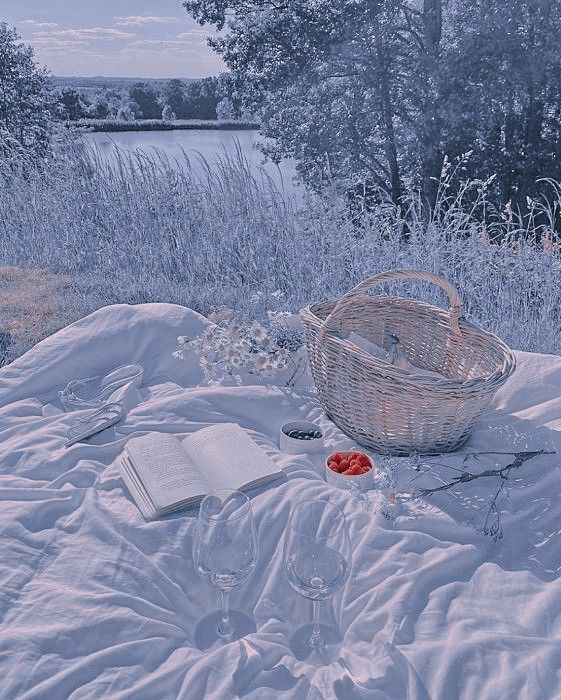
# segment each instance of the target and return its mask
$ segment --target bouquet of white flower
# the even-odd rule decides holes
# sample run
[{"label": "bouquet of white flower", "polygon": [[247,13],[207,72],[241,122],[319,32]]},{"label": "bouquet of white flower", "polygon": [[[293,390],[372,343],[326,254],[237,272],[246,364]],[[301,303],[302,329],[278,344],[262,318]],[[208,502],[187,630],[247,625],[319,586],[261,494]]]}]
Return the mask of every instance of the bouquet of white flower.
[{"label": "bouquet of white flower", "polygon": [[199,362],[207,381],[212,384],[219,384],[229,378],[241,384],[241,372],[264,377],[271,377],[289,368],[291,372],[286,381],[286,386],[293,386],[298,377],[303,373],[305,366],[304,354],[299,352],[304,344],[303,330],[290,323],[291,313],[267,311],[268,320],[262,323],[255,321],[245,323],[233,309],[220,309],[207,316],[212,323],[200,335],[193,338],[182,336],[178,337],[178,348],[174,355],[179,358],[183,358],[187,350],[196,350],[199,354]]}]

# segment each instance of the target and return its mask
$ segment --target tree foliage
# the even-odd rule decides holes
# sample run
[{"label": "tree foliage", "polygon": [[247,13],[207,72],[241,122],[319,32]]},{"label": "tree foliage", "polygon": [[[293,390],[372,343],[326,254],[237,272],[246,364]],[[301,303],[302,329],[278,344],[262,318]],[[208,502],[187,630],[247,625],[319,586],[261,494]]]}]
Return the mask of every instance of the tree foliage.
[{"label": "tree foliage", "polygon": [[172,121],[176,119],[176,115],[173,111],[169,104],[166,104],[163,109],[162,112],[161,118],[165,121]]},{"label": "tree foliage", "polygon": [[561,45],[558,40],[561,27],[561,0],[478,0],[468,3],[458,0],[218,0],[184,0],[184,6],[194,18],[224,31],[210,42],[231,70],[237,93],[249,108],[260,112],[264,134],[276,140],[268,150],[273,157],[293,156],[306,181],[320,185],[326,178],[335,179],[351,190],[360,182],[384,190],[398,203],[405,185],[413,184],[423,193],[425,202],[433,205],[445,155],[451,159],[472,151],[471,173],[483,179],[495,173],[494,191],[498,202],[510,201],[523,208],[527,194],[533,195],[537,176],[561,177]]},{"label": "tree foliage", "polygon": [[187,83],[178,79],[174,79],[168,82],[163,92],[164,103],[169,105],[178,118],[185,119],[217,119],[217,105],[223,97],[220,78],[209,77]]},{"label": "tree foliage", "polygon": [[157,92],[152,86],[147,83],[140,82],[133,85],[129,92],[131,101],[137,105],[139,112],[138,116],[147,119],[156,119],[160,117],[162,109],[159,102],[159,96]]},{"label": "tree foliage", "polygon": [[88,113],[87,107],[78,92],[73,88],[68,87],[62,90],[59,97],[59,104],[63,115],[65,119],[74,120],[80,119]]},{"label": "tree foliage", "polygon": [[15,143],[27,153],[44,155],[48,149],[50,138],[51,107],[52,103],[48,73],[36,64],[32,48],[22,43],[15,29],[10,29],[5,22],[0,22],[0,155],[6,142]]},{"label": "tree foliage", "polygon": [[60,119],[75,121],[85,118],[106,119],[116,119],[118,114],[127,114],[129,119],[160,119],[164,106],[169,105],[173,114],[180,119],[217,119],[217,105],[227,95],[225,78],[210,77],[186,82],[180,79],[173,79],[164,83],[160,80],[136,82],[128,86],[118,87],[108,79],[106,85],[93,87],[82,85],[64,84],[59,86],[56,113]]},{"label": "tree foliage", "polygon": [[449,153],[454,154],[463,149],[473,151],[468,164],[467,175],[495,173],[497,177],[494,185],[498,200],[524,211],[526,207],[526,197],[536,197],[540,186],[536,181],[544,177],[559,179],[561,174],[561,45],[558,38],[561,33],[561,2],[557,0],[510,0],[507,4],[497,0],[480,0],[472,4],[458,2],[448,12],[446,34],[450,39],[444,61],[446,68],[442,99],[446,106],[443,139]]}]

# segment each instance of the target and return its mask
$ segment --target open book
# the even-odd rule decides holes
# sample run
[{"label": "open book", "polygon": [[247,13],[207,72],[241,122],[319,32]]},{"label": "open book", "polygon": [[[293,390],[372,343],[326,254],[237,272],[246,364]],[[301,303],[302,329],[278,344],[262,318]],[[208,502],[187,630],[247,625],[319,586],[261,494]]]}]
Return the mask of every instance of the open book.
[{"label": "open book", "polygon": [[152,433],[129,440],[117,464],[122,478],[144,517],[149,519],[168,514],[197,503],[209,492],[216,489],[246,489],[261,485],[281,475],[281,471],[268,456],[239,425],[232,423],[222,423],[202,429],[181,440],[170,434]]}]

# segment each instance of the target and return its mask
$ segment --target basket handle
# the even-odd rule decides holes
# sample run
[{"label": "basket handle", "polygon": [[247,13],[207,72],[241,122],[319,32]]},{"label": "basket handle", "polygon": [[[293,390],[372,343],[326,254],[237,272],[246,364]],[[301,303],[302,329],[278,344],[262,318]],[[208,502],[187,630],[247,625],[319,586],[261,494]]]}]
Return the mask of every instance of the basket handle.
[{"label": "basket handle", "polygon": [[360,283],[341,297],[332,311],[327,317],[320,328],[319,335],[320,340],[328,330],[333,321],[341,317],[346,309],[351,306],[355,298],[368,289],[387,282],[405,279],[414,279],[432,283],[439,287],[447,294],[450,304],[450,323],[453,333],[461,336],[459,325],[459,319],[462,314],[462,304],[457,289],[450,283],[438,275],[423,270],[411,269],[400,269],[402,270],[387,271],[373,276]]}]

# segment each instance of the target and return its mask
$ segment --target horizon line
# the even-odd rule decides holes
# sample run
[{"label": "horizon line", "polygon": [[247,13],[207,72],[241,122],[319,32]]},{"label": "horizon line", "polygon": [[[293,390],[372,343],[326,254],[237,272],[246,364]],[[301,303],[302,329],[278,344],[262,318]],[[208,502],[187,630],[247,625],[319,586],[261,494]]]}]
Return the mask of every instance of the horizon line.
[{"label": "horizon line", "polygon": [[99,74],[97,75],[62,75],[54,73],[50,76],[54,78],[91,79],[101,78],[105,79],[128,80],[136,79],[155,80],[170,80],[174,79],[189,80],[198,80],[211,77],[217,77],[221,74],[214,74],[197,77],[175,76],[167,76],[161,77],[136,75],[126,76],[115,76]]}]

